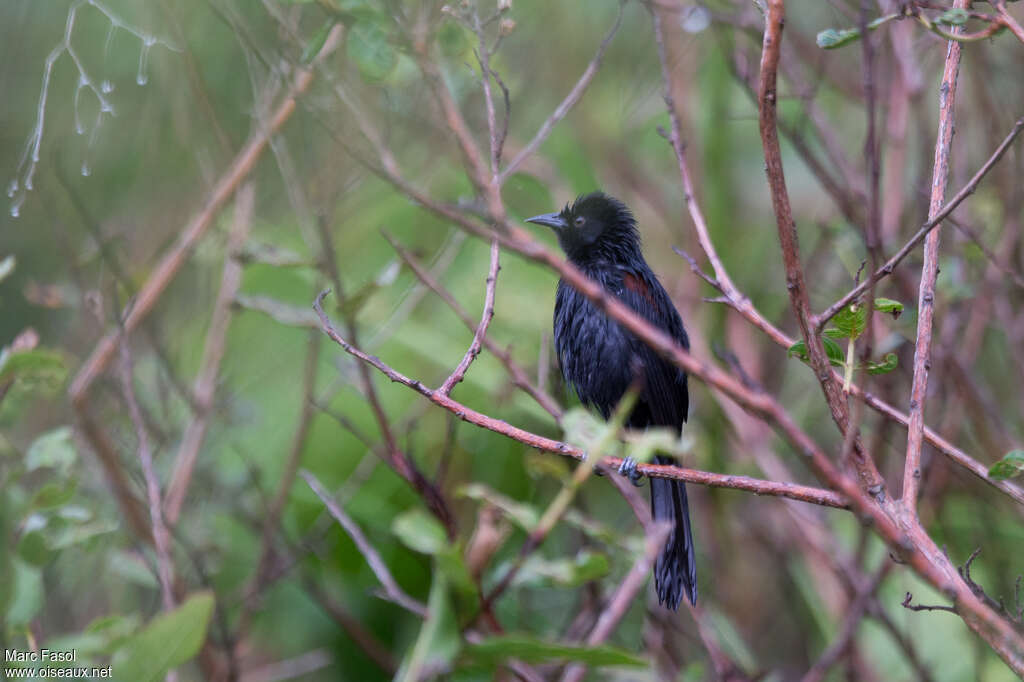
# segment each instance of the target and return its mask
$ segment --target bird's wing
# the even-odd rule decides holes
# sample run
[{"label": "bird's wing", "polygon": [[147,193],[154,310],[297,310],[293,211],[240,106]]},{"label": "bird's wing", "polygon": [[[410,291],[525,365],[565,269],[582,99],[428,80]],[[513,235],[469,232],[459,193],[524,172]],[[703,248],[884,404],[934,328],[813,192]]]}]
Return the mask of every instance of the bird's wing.
[{"label": "bird's wing", "polygon": [[[668,426],[680,428],[687,418],[688,408],[688,395],[686,373],[664,359],[642,341],[633,336],[633,353],[641,362],[643,367],[644,387],[632,425],[636,427],[649,426]],[[651,272],[625,271],[621,290],[618,294],[621,300],[639,313],[652,324],[668,334],[685,348],[689,347],[688,339],[681,319],[667,293]]]}]

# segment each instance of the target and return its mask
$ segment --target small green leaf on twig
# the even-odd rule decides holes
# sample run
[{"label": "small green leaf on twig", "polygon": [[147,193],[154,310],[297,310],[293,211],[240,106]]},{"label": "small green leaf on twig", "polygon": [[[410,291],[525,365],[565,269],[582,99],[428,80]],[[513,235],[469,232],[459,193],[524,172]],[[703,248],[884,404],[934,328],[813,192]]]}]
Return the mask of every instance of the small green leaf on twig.
[{"label": "small green leaf on twig", "polygon": [[[831,28],[821,31],[817,36],[817,45],[823,49],[837,49],[857,40],[861,37],[860,29],[856,28],[836,30]],[[901,16],[898,12],[874,19],[866,25],[869,31],[874,30],[888,22]]]},{"label": "small green leaf on twig", "polygon": [[898,301],[886,298],[876,298],[874,304],[875,310],[881,312],[891,314],[895,320],[901,315],[904,309],[904,305]]},{"label": "small green leaf on twig", "polygon": [[397,54],[389,41],[389,37],[380,24],[372,18],[360,18],[349,30],[346,45],[346,51],[348,55],[357,65],[365,80],[376,81],[382,80],[390,74],[397,64]]},{"label": "small green leaf on twig", "polygon": [[14,255],[8,255],[0,261],[0,281],[2,281],[14,271],[16,263],[16,259]]},{"label": "small green leaf on twig", "polygon": [[854,339],[859,338],[866,328],[866,310],[864,306],[860,304],[855,303],[847,306],[837,314],[833,320],[836,328],[842,333],[845,338]]},{"label": "small green leaf on twig", "polygon": [[893,371],[898,365],[898,359],[895,353],[887,353],[880,362],[869,361],[865,363],[864,368],[869,374],[884,374]]},{"label": "small green leaf on twig", "polygon": [[[832,366],[841,367],[845,365],[845,355],[841,347],[831,337],[827,335],[822,337],[823,342],[827,356]],[[787,351],[789,357],[796,357],[805,362],[809,362],[809,357],[805,342],[801,340],[793,344]]]},{"label": "small green leaf on twig", "polygon": [[960,26],[964,25],[969,20],[969,14],[965,9],[957,8],[951,8],[935,19],[936,23],[940,23],[949,25]]},{"label": "small green leaf on twig", "polygon": [[482,662],[499,663],[512,657],[532,664],[566,661],[577,661],[593,666],[634,666],[641,667],[647,664],[645,660],[628,651],[608,645],[586,646],[573,643],[565,644],[535,637],[528,634],[507,634],[489,638],[469,646],[466,653],[469,658]]},{"label": "small green leaf on twig", "polygon": [[326,41],[328,35],[336,20],[332,17],[326,20],[306,45],[300,58],[300,63],[305,64],[309,64],[320,51]]},{"label": "small green leaf on twig", "polygon": [[836,49],[857,40],[860,36],[860,31],[856,29],[850,29],[840,30],[829,28],[818,33],[816,40],[818,46],[823,49]]},{"label": "small green leaf on twig", "polygon": [[1024,450],[1013,450],[1006,454],[1003,458],[992,465],[988,472],[989,478],[995,480],[1003,480],[1024,474]]}]

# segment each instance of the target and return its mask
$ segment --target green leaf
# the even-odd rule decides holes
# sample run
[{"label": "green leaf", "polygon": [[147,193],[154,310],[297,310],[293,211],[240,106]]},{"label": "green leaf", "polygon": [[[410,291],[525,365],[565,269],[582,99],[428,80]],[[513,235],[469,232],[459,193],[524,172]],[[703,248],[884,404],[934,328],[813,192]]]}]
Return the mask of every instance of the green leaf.
[{"label": "green leaf", "polygon": [[816,40],[818,46],[823,49],[836,49],[859,39],[860,35],[860,31],[856,29],[848,29],[840,30],[829,28],[818,33]]},{"label": "green leaf", "polygon": [[891,314],[895,320],[901,315],[904,310],[904,306],[901,302],[886,298],[876,298],[874,302],[875,311]]},{"label": "green leaf", "polygon": [[443,551],[449,544],[446,532],[437,519],[421,509],[414,508],[397,517],[392,524],[392,532],[406,545],[416,551],[430,555],[435,555]]},{"label": "green leaf", "polygon": [[866,310],[864,306],[855,303],[847,306],[836,315],[832,321],[835,326],[846,338],[857,339],[864,331],[866,327]]},{"label": "green leaf", "polygon": [[36,509],[43,509],[63,506],[73,498],[77,486],[77,482],[74,478],[61,482],[51,482],[44,485],[33,497],[31,504],[31,508]]},{"label": "green leaf", "polygon": [[32,471],[45,467],[52,469],[63,476],[68,476],[77,458],[77,453],[73,440],[71,427],[63,426],[52,430],[36,438],[30,446],[25,457],[25,466],[28,471]]},{"label": "green leaf", "polygon": [[44,381],[57,381],[62,382],[67,373],[67,368],[62,355],[54,351],[42,348],[38,348],[30,350],[11,352],[6,349],[0,353],[0,382],[15,376]]},{"label": "green leaf", "polygon": [[444,571],[434,570],[430,593],[428,600],[428,615],[409,654],[403,662],[394,679],[400,682],[418,682],[424,669],[445,668],[453,660],[460,648],[461,640],[456,620],[452,608]]},{"label": "green leaf", "polygon": [[868,361],[863,367],[869,374],[886,374],[896,369],[898,365],[898,359],[895,353],[887,353],[881,362]]},{"label": "green leaf", "polygon": [[[818,46],[824,49],[835,49],[855,41],[860,38],[860,30],[857,28],[839,30],[835,29],[827,29],[820,32],[817,36],[817,42]],[[884,15],[873,20],[867,24],[867,29],[870,31],[874,30],[888,22],[903,16],[899,13],[891,13],[893,14]]]},{"label": "green leaf", "polygon": [[563,557],[556,559],[548,559],[536,554],[531,555],[524,563],[516,575],[513,583],[515,587],[553,585],[564,587],[574,587],[609,574],[610,564],[606,555],[583,551],[574,558]]},{"label": "green leaf", "polygon": [[[841,367],[845,366],[845,355],[840,347],[831,337],[830,330],[825,330],[822,340],[827,356],[832,366]],[[805,362],[809,362],[809,357],[807,351],[805,342],[801,340],[793,344],[787,351],[789,357],[796,357]]]},{"label": "green leaf", "polygon": [[334,17],[327,19],[309,41],[304,49],[300,59],[300,63],[305,64],[309,64],[320,51],[335,23]]},{"label": "green leaf", "polygon": [[651,428],[644,431],[635,431],[627,433],[627,446],[628,454],[639,462],[645,463],[650,461],[656,453],[668,454],[681,454],[685,450],[684,439],[671,429],[665,428]]},{"label": "green leaf", "polygon": [[349,28],[346,43],[346,53],[356,63],[364,77],[369,80],[381,80],[388,76],[397,64],[397,56],[395,51],[388,41],[388,37],[377,21],[369,18],[362,18]]},{"label": "green leaf", "polygon": [[27,625],[35,616],[41,608],[43,603],[43,587],[42,574],[40,569],[27,563],[16,557],[12,557],[9,566],[13,568],[12,573],[1,578],[5,580],[13,580],[11,595],[6,614],[7,626],[16,627]]},{"label": "green leaf", "polygon": [[1024,474],[1024,450],[1014,450],[1007,453],[1003,458],[992,465],[987,473],[990,479],[997,480],[1003,480]]},{"label": "green leaf", "polygon": [[478,483],[471,483],[461,488],[458,494],[471,499],[487,502],[502,510],[505,514],[525,531],[531,532],[535,529],[541,515],[535,508],[512,499],[484,484]]},{"label": "green leaf", "polygon": [[136,682],[157,682],[163,679],[167,671],[192,659],[205,641],[207,628],[214,608],[214,599],[212,593],[200,592],[192,595],[181,605],[172,611],[158,615],[140,632],[125,643],[118,653],[125,657],[114,664],[119,678]]},{"label": "green leaf", "polygon": [[936,23],[958,26],[964,25],[969,20],[969,14],[965,9],[953,8],[948,10],[935,19]]},{"label": "green leaf", "polygon": [[457,57],[465,53],[469,46],[469,42],[466,32],[461,25],[453,21],[446,21],[437,32],[437,39],[442,55],[450,58]]},{"label": "green leaf", "polygon": [[511,634],[492,637],[467,647],[467,657],[493,664],[498,664],[511,658],[519,659],[527,663],[537,664],[550,662],[577,661],[593,666],[627,666],[644,667],[648,664],[644,659],[622,649],[607,645],[589,647],[582,645],[558,643],[538,638],[528,634]]},{"label": "green leaf", "polygon": [[238,294],[234,299],[233,304],[245,309],[264,313],[279,323],[290,326],[319,328],[320,322],[316,313],[308,307],[299,307],[267,296]]},{"label": "green leaf", "polygon": [[13,254],[6,256],[3,260],[0,260],[0,283],[14,271],[17,260]]},{"label": "green leaf", "polygon": [[[605,443],[610,428],[609,424],[587,409],[582,407],[575,407],[568,410],[563,416],[562,424],[565,441],[580,445],[585,450],[589,451],[599,444]],[[609,449],[601,454],[615,454]]]},{"label": "green leaf", "polygon": [[42,530],[35,530],[24,534],[19,540],[17,547],[17,552],[20,558],[32,565],[37,566],[42,566],[48,563],[54,555],[48,546],[44,534]]}]

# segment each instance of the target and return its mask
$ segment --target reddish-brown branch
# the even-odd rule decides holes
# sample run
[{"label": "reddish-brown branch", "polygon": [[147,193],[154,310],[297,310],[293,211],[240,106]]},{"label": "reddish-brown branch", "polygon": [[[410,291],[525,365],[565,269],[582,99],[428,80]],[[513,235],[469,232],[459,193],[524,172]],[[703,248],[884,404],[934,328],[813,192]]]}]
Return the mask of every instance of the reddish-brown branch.
[{"label": "reddish-brown branch", "polygon": [[[848,407],[840,385],[835,379],[819,335],[814,329],[814,323],[800,257],[797,231],[787,191],[777,127],[777,72],[781,51],[784,4],[783,0],[771,0],[769,4],[763,43],[758,91],[759,125],[766,164],[766,171],[786,272],[786,283],[792,307],[808,351],[810,363],[821,386],[833,419],[844,437],[850,428]],[[857,436],[852,434],[852,459],[858,474],[861,488],[880,500],[884,497],[885,485],[874,464],[861,445]]]},{"label": "reddish-brown branch", "polygon": [[455,369],[438,390],[445,395],[449,394],[456,384],[462,381],[468,368],[479,354],[490,323],[494,315],[494,306],[497,277],[500,267],[500,249],[498,240],[492,240],[491,247],[489,272],[486,280],[485,297],[482,316],[480,322],[475,331],[473,339],[463,358]]},{"label": "reddish-brown branch", "polygon": [[[915,514],[921,478],[921,461],[924,421],[924,412],[931,361],[932,329],[934,316],[935,289],[939,266],[939,230],[933,230],[925,238],[921,279],[919,290],[917,331],[913,367],[913,375],[909,413],[908,437],[904,470],[902,500],[908,514]],[[955,105],[961,50],[961,43],[951,40],[948,44],[943,75],[939,91],[939,126],[936,138],[929,210],[929,220],[942,211],[949,174],[949,160],[955,121]],[[970,0],[955,0],[954,8],[967,9]],[[955,26],[951,30],[955,36],[961,30]]]},{"label": "reddish-brown branch", "polygon": [[1005,0],[995,0],[995,6],[999,13],[1000,24],[1006,27],[1022,42],[1024,42],[1024,27],[1007,11]]},{"label": "reddish-brown branch", "polygon": [[[314,307],[321,320],[323,331],[347,352],[381,372],[391,380],[411,388],[464,421],[500,434],[534,448],[582,460],[586,457],[586,453],[578,447],[524,430],[474,410],[438,391],[432,390],[419,381],[405,376],[375,356],[368,355],[345,340],[333,326],[322,307],[322,299],[329,292],[322,292],[315,302]],[[668,478],[709,486],[742,490],[759,495],[779,496],[819,505],[845,509],[849,506],[842,496],[832,491],[791,483],[762,480],[744,476],[715,473],[679,467],[673,465],[637,464],[637,471],[649,477]],[[623,461],[617,457],[605,457],[598,467],[607,471],[616,470]]]}]

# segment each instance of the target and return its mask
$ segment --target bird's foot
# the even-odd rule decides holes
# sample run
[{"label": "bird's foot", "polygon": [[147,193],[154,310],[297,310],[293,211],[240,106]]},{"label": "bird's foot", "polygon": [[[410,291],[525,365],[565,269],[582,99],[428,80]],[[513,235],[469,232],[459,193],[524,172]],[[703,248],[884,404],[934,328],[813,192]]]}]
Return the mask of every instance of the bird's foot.
[{"label": "bird's foot", "polygon": [[631,457],[626,457],[621,463],[618,469],[618,473],[627,477],[633,485],[638,487],[642,486],[643,474],[637,470],[637,461]]}]

